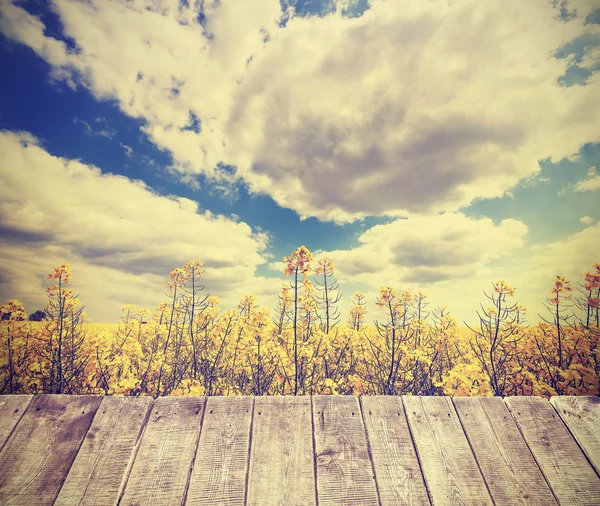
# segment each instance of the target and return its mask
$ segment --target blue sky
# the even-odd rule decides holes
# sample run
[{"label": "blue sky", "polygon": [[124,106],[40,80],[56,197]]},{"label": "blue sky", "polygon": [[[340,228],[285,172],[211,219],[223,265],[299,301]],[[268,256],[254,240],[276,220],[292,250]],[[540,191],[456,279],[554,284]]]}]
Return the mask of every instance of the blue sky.
[{"label": "blue sky", "polygon": [[167,272],[195,257],[206,262],[206,288],[230,308],[247,292],[254,292],[265,306],[273,308],[282,283],[280,259],[302,244],[337,264],[345,308],[355,290],[366,292],[372,308],[378,287],[385,285],[428,293],[432,307],[446,305],[459,321],[473,321],[483,291],[500,278],[517,287],[517,298],[535,320],[555,274],[577,277],[599,261],[600,125],[593,113],[599,107],[600,16],[587,1],[473,3],[343,0],[315,1],[130,2],[59,0],[51,4],[36,1],[4,2],[0,7],[0,65],[8,78],[0,79],[0,180],[2,184],[0,296],[22,300],[30,312],[44,305],[44,276],[57,264],[68,260],[73,265],[75,285],[93,321],[115,321],[125,302],[153,308],[163,299]]}]

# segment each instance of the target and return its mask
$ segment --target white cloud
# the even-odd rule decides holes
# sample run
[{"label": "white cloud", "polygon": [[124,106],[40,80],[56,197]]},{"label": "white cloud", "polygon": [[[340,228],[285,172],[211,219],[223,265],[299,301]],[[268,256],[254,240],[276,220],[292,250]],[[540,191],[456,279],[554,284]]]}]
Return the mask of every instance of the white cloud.
[{"label": "white cloud", "polygon": [[491,261],[519,249],[527,232],[527,228],[522,222],[510,219],[504,220],[496,226],[490,218],[471,219],[460,213],[449,213],[441,215],[412,216],[407,219],[400,219],[388,224],[374,226],[359,236],[360,246],[349,250],[325,253],[332,258],[341,276],[376,287],[390,283],[429,283],[449,279],[462,279],[474,274]]},{"label": "white cloud", "polygon": [[594,218],[593,218],[589,216],[585,216],[580,218],[580,222],[586,225],[590,225],[594,223],[595,222]]},{"label": "white cloud", "polygon": [[594,5],[594,2],[590,2],[589,0],[567,0],[566,6],[571,10],[576,12],[578,16],[584,19],[590,12],[594,10],[597,6]]},{"label": "white cloud", "polygon": [[[592,269],[592,264],[600,261],[598,253],[600,249],[600,224],[596,223],[596,225],[587,227],[583,230],[562,240],[551,243],[533,245],[530,249],[528,258],[521,260],[520,264],[515,265],[514,276],[531,295],[538,294],[533,300],[549,297],[553,281],[557,275],[564,276],[570,279],[574,288],[582,279],[581,274]],[[540,313],[543,309],[539,301],[536,308]],[[536,307],[532,301],[532,308]]]},{"label": "white cloud", "polygon": [[[94,122],[103,124],[104,128],[101,127],[97,130],[91,126],[88,122],[77,117],[74,117],[73,122],[75,124],[81,124],[84,126],[86,134],[92,136],[92,135],[104,137],[108,139],[112,139],[118,132],[114,129],[109,127],[105,119],[101,118],[97,118]],[[128,151],[128,157],[131,153]]]},{"label": "white cloud", "polygon": [[120,144],[120,145],[124,150],[127,157],[129,158],[133,156],[133,149],[131,146],[121,143]]},{"label": "white cloud", "polygon": [[590,191],[594,191],[600,189],[600,177],[595,166],[593,166],[588,170],[586,178],[577,182],[575,186],[575,191],[580,192]]},{"label": "white cloud", "polygon": [[278,272],[283,274],[283,273],[285,269],[286,265],[283,261],[278,261],[276,262],[270,262],[268,265],[268,269],[272,271]]},{"label": "white cloud", "polygon": [[579,64],[580,67],[595,70],[597,70],[600,65],[600,46],[591,46],[586,53]]},{"label": "white cloud", "polygon": [[[587,86],[560,87],[556,81],[570,61],[551,58],[557,47],[585,32],[600,33],[598,25],[583,26],[585,15],[591,8],[584,0],[569,3],[580,15],[565,24],[547,0],[495,2],[410,2],[374,0],[363,16],[347,20],[339,15],[290,19],[284,29],[276,26],[281,14],[279,0],[246,0],[205,3],[205,28],[196,23],[197,3],[189,7],[159,0],[127,2],[56,0],[56,7],[68,35],[74,39],[79,50],[73,53],[62,43],[44,35],[42,23],[8,2],[1,4],[0,28],[6,36],[28,45],[51,64],[55,78],[87,85],[98,98],[115,98],[125,114],[146,120],[145,132],[160,148],[171,150],[181,173],[219,177],[214,170],[219,161],[238,166],[238,174],[254,192],[265,193],[302,215],[343,222],[370,215],[455,211],[477,198],[501,196],[520,180],[538,173],[537,161],[551,156],[555,160],[574,154],[583,143],[599,141],[595,110],[600,109],[600,79],[594,73]],[[201,131],[184,130],[192,112],[201,120]],[[233,182],[221,180],[221,188]]]},{"label": "white cloud", "polygon": [[399,292],[407,290],[413,293],[420,289],[428,296],[429,310],[446,305],[459,322],[466,321],[471,324],[477,324],[476,312],[481,302],[486,307],[489,303],[483,292],[490,293],[494,281],[503,280],[517,289],[514,300],[527,308],[529,323],[538,323],[540,313],[545,317],[544,301],[550,296],[553,280],[559,275],[569,277],[574,288],[582,279],[581,274],[592,269],[592,264],[600,262],[600,223],[589,227],[560,241],[533,245],[523,244],[527,228],[520,222],[508,219],[496,226],[488,219],[467,218],[459,213],[439,216],[422,217],[412,222],[413,218],[374,227],[360,237],[361,246],[345,251],[317,252],[317,256],[326,256],[334,260],[344,295],[343,304],[345,314],[354,290],[359,289],[367,294],[370,321],[378,315],[374,303],[380,286],[392,286]]},{"label": "white cloud", "polygon": [[52,156],[29,134],[0,132],[0,219],[2,262],[0,268],[0,297],[23,299],[30,309],[44,304],[44,278],[53,267],[65,261],[72,263],[75,285],[92,318],[98,321],[115,321],[123,303],[136,303],[153,309],[164,297],[168,272],[192,259],[201,259],[205,264],[207,289],[214,295],[222,296],[224,306],[233,308],[244,292],[252,291],[264,298],[267,293],[273,296],[264,303],[274,303],[280,281],[254,277],[256,267],[266,261],[262,255],[267,245],[267,236],[243,223],[207,211],[199,212],[197,202],[182,197],[157,195],[143,182],[101,172],[98,168],[75,161]]}]

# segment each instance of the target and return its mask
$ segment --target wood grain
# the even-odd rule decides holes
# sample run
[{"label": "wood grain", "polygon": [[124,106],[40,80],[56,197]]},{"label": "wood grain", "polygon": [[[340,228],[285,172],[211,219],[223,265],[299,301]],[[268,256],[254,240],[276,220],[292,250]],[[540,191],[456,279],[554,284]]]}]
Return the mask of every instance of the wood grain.
[{"label": "wood grain", "polygon": [[209,397],[194,466],[190,481],[186,505],[214,505],[218,504],[243,505],[245,500],[246,483],[253,401],[253,397]]},{"label": "wood grain", "polygon": [[352,396],[279,397],[167,397],[153,401],[149,398],[50,395],[30,396],[0,396],[0,505],[140,504],[321,505],[462,504],[523,504],[600,505],[600,401],[593,397],[556,397],[550,400],[529,397],[497,398],[466,398],[377,396],[358,399]]},{"label": "wood grain", "polygon": [[424,477],[433,503],[437,505],[472,504],[493,504],[486,485],[462,428],[451,399],[447,397],[422,397],[402,396],[409,424],[420,460]]},{"label": "wood grain", "polygon": [[485,480],[496,504],[509,505],[549,505],[557,503],[529,449],[502,399],[498,397],[454,397],[453,402]]},{"label": "wood grain", "polygon": [[40,395],[31,401],[25,413],[0,453],[0,505],[48,505],[53,504],[65,479],[102,398],[94,396]]},{"label": "wood grain", "polygon": [[151,397],[104,397],[95,417],[56,501],[54,506],[87,505],[113,505],[117,503],[127,469],[132,461],[136,444],[139,438],[152,402]]},{"label": "wood grain", "polygon": [[247,501],[247,505],[278,505],[283,506],[306,505],[316,505],[311,405],[310,397],[306,396],[297,397],[256,397],[255,401]]},{"label": "wood grain", "polygon": [[198,439],[203,412],[206,401],[206,397],[160,397],[154,403],[140,442],[139,447],[120,505],[158,504],[162,506],[182,504],[186,492],[189,475]]},{"label": "wood grain", "polygon": [[359,504],[376,505],[379,501],[373,469],[368,449],[365,431],[357,398],[353,396],[316,396],[312,398],[313,404],[313,423],[316,454],[318,503],[322,505],[355,505]]},{"label": "wood grain", "polygon": [[586,396],[579,397],[571,396],[564,396],[560,397],[552,397],[550,401],[563,421],[567,426],[587,457],[594,467],[596,472],[600,474],[600,400],[598,397]]},{"label": "wood grain", "polygon": [[522,434],[545,477],[561,505],[600,505],[600,480],[583,453],[550,403],[546,399],[527,397],[510,397],[505,400]]},{"label": "wood grain", "polygon": [[0,450],[3,448],[11,433],[21,418],[33,397],[32,395],[0,395]]},{"label": "wood grain", "polygon": [[429,505],[429,499],[410,432],[401,398],[388,396],[364,396],[360,399],[362,406],[362,411],[372,454],[381,502],[382,506],[399,504],[406,505]]}]

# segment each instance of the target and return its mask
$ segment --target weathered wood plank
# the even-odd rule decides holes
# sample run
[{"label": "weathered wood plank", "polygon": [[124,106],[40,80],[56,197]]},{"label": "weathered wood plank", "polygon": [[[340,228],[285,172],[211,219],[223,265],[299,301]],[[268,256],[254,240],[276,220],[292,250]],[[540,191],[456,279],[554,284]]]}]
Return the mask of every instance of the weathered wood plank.
[{"label": "weathered wood plank", "polygon": [[407,421],[401,398],[396,396],[363,396],[360,400],[371,451],[382,506],[399,504],[406,505],[429,505],[429,499]]},{"label": "weathered wood plank", "polygon": [[191,477],[186,505],[209,505],[218,504],[243,505],[245,498],[247,469],[252,415],[253,398],[248,396],[237,397],[209,397],[207,405],[194,466]]},{"label": "weathered wood plank", "polygon": [[453,402],[485,480],[496,504],[509,505],[517,505],[521,504],[546,506],[557,503],[529,449],[502,399],[498,397],[454,397]]},{"label": "weathered wood plank", "polygon": [[512,397],[504,399],[539,466],[561,505],[600,505],[600,480],[564,424],[549,402],[543,398],[527,397]]},{"label": "weathered wood plank", "polygon": [[102,398],[96,396],[39,395],[31,401],[25,413],[0,453],[0,503],[4,505],[48,505],[53,504],[65,479]]},{"label": "weathered wood plank", "polygon": [[311,405],[310,397],[306,396],[297,397],[259,397],[255,399],[247,499],[247,505],[278,505],[282,506],[305,505],[316,505]]},{"label": "weathered wood plank", "polygon": [[200,431],[200,426],[206,401],[206,397],[161,397],[154,402],[150,415],[146,424],[120,505],[156,504],[165,505],[181,505],[184,499],[190,472]]},{"label": "weathered wood plank", "polygon": [[583,451],[598,473],[600,473],[600,400],[598,397],[586,396],[579,397],[571,396],[563,396],[559,397],[552,397],[550,401],[581,447]]},{"label": "weathered wood plank", "polygon": [[492,505],[492,501],[485,482],[470,447],[450,398],[446,397],[422,397],[402,396],[408,420],[432,502],[437,505],[472,504]]},{"label": "weathered wood plank", "polygon": [[3,448],[8,438],[22,416],[33,397],[32,395],[0,395],[0,450]]},{"label": "weathered wood plank", "polygon": [[312,398],[313,404],[313,421],[316,456],[318,504],[323,505],[353,505],[357,504],[372,505],[378,504],[379,500],[359,404],[356,396],[316,396]]},{"label": "weathered wood plank", "polygon": [[97,411],[96,415],[57,498],[54,506],[87,505],[113,505],[117,503],[128,467],[132,461],[136,444],[141,432],[153,399],[146,397],[105,397]]}]

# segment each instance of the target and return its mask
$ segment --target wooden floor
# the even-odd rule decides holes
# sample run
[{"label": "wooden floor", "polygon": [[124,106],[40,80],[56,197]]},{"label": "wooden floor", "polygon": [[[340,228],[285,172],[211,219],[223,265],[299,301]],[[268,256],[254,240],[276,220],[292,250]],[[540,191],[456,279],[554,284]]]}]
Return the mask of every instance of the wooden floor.
[{"label": "wooden floor", "polygon": [[140,398],[44,395],[36,396],[0,396],[0,504],[39,505],[181,505],[307,505],[478,504],[600,505],[600,401],[597,397],[513,398],[386,397],[323,396],[307,397],[194,397]]}]

